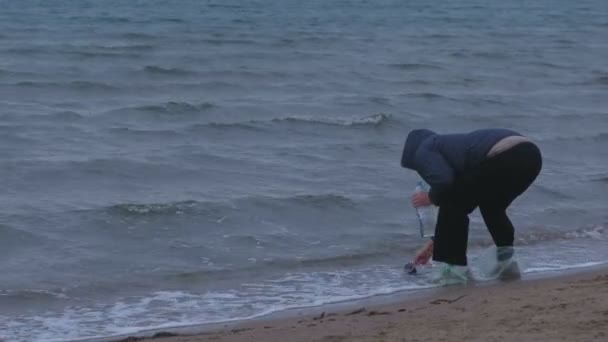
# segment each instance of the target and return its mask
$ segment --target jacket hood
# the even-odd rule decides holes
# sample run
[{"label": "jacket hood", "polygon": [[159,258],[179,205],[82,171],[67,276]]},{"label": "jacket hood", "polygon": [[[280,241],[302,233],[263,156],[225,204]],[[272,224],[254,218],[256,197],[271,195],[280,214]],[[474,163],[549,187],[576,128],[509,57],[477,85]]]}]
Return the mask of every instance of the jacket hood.
[{"label": "jacket hood", "polygon": [[430,130],[424,129],[415,129],[410,132],[407,137],[404,147],[401,160],[401,166],[410,169],[414,169],[414,159],[416,152],[423,141],[432,136],[436,135],[436,133]]}]

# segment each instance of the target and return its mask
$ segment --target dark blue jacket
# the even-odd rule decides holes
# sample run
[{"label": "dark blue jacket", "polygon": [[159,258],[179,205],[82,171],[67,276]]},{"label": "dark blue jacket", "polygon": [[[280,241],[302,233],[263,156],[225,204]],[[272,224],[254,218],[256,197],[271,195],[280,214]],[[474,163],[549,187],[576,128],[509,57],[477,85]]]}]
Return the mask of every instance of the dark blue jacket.
[{"label": "dark blue jacket", "polygon": [[522,134],[506,129],[483,129],[461,134],[437,134],[431,130],[419,129],[410,132],[406,140],[401,161],[403,167],[417,171],[420,175],[431,187],[429,194],[431,201],[436,205],[440,205],[446,191],[450,189],[457,179],[464,177],[478,166],[486,157],[491,148],[499,141],[507,137]]}]

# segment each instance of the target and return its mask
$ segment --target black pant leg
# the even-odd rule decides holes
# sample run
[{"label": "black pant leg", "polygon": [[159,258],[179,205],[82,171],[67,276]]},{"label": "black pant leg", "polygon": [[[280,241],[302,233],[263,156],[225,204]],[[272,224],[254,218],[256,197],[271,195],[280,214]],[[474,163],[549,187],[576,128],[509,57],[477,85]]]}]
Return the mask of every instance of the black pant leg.
[{"label": "black pant leg", "polygon": [[485,223],[497,247],[512,246],[514,241],[514,228],[505,211],[515,199],[528,189],[540,172],[542,165],[542,158],[536,145],[529,143],[523,143],[485,161],[480,167],[479,180],[480,187],[479,207]]}]

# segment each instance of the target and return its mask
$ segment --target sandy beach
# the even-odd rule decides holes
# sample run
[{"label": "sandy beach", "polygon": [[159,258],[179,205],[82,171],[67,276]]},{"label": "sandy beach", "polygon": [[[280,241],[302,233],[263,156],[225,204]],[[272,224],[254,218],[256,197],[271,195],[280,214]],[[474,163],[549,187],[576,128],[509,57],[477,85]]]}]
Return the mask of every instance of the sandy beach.
[{"label": "sandy beach", "polygon": [[488,285],[455,286],[424,294],[414,299],[404,299],[388,303],[346,307],[334,310],[319,309],[316,313],[299,314],[291,317],[265,319],[228,326],[195,335],[175,335],[167,332],[157,333],[155,338],[131,337],[120,341],[187,342],[212,341],[220,342],[255,341],[311,341],[328,342],[351,341],[369,342],[396,341],[608,341],[608,268],[601,268],[541,279],[524,280]]}]

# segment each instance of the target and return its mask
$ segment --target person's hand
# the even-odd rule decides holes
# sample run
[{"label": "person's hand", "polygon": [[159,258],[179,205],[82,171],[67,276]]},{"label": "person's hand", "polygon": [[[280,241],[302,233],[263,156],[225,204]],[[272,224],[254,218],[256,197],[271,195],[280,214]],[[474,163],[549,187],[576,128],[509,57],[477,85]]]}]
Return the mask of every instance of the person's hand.
[{"label": "person's hand", "polygon": [[427,192],[419,191],[421,192],[417,192],[412,195],[412,201],[411,201],[414,208],[422,207],[431,205],[432,203],[429,196]]},{"label": "person's hand", "polygon": [[417,252],[414,258],[414,266],[419,265],[427,264],[431,257],[432,257],[433,253],[434,242],[432,240],[427,242],[426,242],[424,246]]}]

